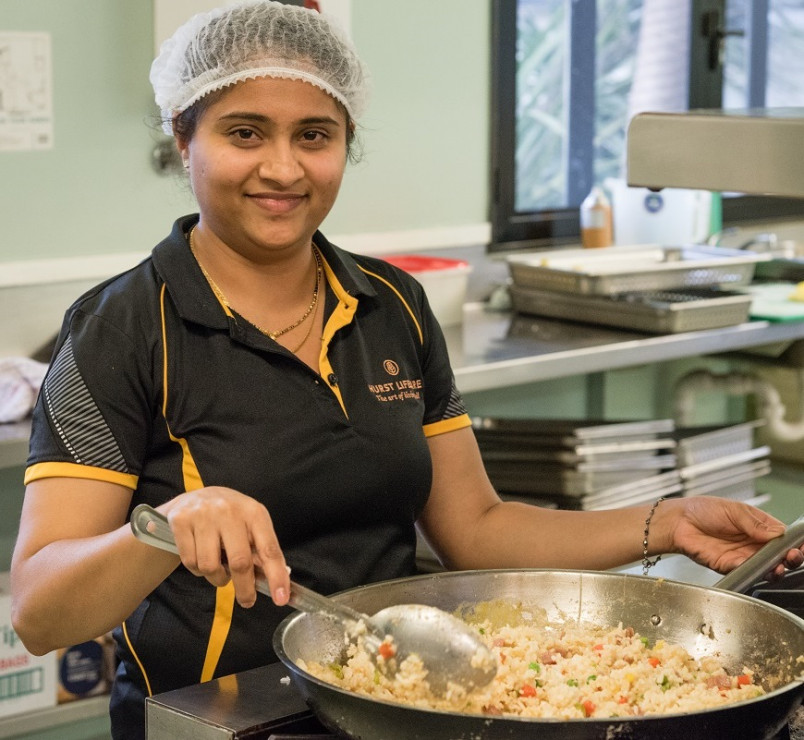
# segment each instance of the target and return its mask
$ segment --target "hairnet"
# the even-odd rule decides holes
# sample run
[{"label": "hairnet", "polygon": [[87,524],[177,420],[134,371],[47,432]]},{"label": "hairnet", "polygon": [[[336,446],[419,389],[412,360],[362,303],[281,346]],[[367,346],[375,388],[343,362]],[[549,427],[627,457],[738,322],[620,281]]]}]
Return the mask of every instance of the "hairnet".
[{"label": "hairnet", "polygon": [[193,16],[161,45],[160,52],[151,67],[150,79],[154,89],[156,103],[162,111],[165,133],[171,133],[171,119],[209,93],[244,80],[262,77],[298,79],[315,85],[343,104],[351,117],[356,120],[363,112],[368,94],[367,73],[347,35],[327,17],[315,11],[270,0],[244,0],[239,3]]}]

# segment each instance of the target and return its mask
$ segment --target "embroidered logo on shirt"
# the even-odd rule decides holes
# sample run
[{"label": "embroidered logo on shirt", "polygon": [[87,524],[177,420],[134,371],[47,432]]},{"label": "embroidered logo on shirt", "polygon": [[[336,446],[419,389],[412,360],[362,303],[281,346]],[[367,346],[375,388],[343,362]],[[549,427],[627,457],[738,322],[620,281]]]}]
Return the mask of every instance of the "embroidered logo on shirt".
[{"label": "embroidered logo on shirt", "polygon": [[[391,402],[409,400],[420,400],[423,383],[421,379],[397,379],[391,382],[368,385],[369,391],[374,394],[379,402]],[[397,376],[400,371],[398,364],[392,360],[388,359],[383,362],[383,369],[391,376]]]}]

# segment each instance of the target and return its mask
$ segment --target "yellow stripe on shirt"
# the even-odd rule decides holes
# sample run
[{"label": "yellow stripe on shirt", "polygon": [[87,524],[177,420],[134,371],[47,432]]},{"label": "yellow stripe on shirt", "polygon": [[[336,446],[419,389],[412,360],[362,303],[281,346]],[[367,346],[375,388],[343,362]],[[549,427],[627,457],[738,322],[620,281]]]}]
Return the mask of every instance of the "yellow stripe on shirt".
[{"label": "yellow stripe on shirt", "polygon": [[[216,589],[216,604],[200,681],[205,682],[213,678],[231,627],[235,602],[233,585],[231,580],[227,585]],[[163,343],[163,414],[170,439],[180,445],[182,453],[182,472],[185,491],[201,489],[204,485],[186,439],[177,437],[172,433],[167,418],[168,390],[168,361],[165,310],[165,300],[166,286],[162,286],[161,295],[162,337]]]},{"label": "yellow stripe on shirt", "polygon": [[405,307],[415,324],[418,334],[420,342],[423,343],[423,333],[420,325],[412,309],[399,292],[389,281],[377,274],[369,271],[361,266],[360,269],[366,274],[379,280],[389,287],[394,292]]},{"label": "yellow stripe on shirt", "polygon": [[461,414],[461,415],[424,425],[423,430],[426,437],[430,437],[471,426],[471,419],[468,414]]},{"label": "yellow stripe on shirt", "polygon": [[138,481],[138,476],[109,469],[68,462],[57,462],[51,461],[31,465],[25,470],[24,481],[25,485],[33,481],[45,478],[61,477],[70,478],[80,478],[117,484],[132,490],[136,489]]}]

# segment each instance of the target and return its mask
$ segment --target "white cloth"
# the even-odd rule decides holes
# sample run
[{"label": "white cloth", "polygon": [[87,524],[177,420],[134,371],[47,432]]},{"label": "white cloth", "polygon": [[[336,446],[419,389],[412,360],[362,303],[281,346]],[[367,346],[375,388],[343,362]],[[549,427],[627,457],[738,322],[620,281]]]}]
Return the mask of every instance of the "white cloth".
[{"label": "white cloth", "polygon": [[0,423],[20,422],[31,413],[43,381],[48,365],[28,358],[20,357],[0,358]]}]

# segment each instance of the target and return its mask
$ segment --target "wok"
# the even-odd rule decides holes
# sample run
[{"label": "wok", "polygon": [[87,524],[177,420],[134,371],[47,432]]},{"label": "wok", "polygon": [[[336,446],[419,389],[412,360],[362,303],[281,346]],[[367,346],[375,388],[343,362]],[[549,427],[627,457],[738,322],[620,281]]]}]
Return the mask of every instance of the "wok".
[{"label": "wok", "polygon": [[783,728],[804,697],[804,664],[795,660],[804,654],[804,620],[777,607],[739,593],[636,575],[566,570],[528,569],[453,572],[388,581],[343,592],[333,597],[369,614],[391,604],[419,602],[459,613],[480,602],[506,600],[546,610],[549,621],[572,619],[608,626],[622,622],[654,642],[659,639],[684,646],[694,657],[718,654],[730,673],[739,673],[745,665],[755,670],[768,691],[764,696],[731,705],[683,714],[623,718],[563,720],[470,715],[409,707],[351,693],[317,679],[296,665],[299,659],[327,663],[341,656],[343,634],[324,618],[299,613],[284,619],[274,634],[274,649],[311,708],[325,725],[339,734],[362,740],[495,740],[499,738],[538,738],[542,740],[615,740],[736,737],[754,740],[773,737]]}]

